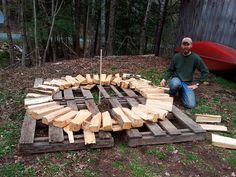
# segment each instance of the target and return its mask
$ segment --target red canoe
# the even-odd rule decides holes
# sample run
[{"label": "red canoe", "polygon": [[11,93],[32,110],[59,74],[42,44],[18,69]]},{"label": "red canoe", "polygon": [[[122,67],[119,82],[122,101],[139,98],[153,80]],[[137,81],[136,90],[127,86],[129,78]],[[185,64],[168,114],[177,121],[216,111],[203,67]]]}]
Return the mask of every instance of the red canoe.
[{"label": "red canoe", "polygon": [[[198,42],[193,42],[193,44],[192,51],[199,55],[204,61],[208,67],[210,71],[232,71],[232,70],[236,71],[236,50],[232,48],[216,43],[207,41],[196,41]],[[182,49],[180,47],[175,50],[177,52],[178,52]]]}]

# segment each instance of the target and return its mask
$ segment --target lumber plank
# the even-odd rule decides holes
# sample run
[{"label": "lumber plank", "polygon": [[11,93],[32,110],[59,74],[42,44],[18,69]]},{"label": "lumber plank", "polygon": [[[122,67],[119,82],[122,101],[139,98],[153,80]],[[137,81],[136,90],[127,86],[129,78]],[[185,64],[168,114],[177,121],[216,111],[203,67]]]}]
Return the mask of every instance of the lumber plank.
[{"label": "lumber plank", "polygon": [[132,123],[130,119],[126,116],[120,107],[116,107],[118,108],[112,108],[111,113],[114,118],[118,120],[119,123],[123,129],[130,129],[132,127]]},{"label": "lumber plank", "polygon": [[189,117],[180,110],[180,109],[173,105],[173,109],[172,111],[175,117],[190,129],[194,132],[197,133],[204,133],[207,131],[205,130],[199,125],[195,122]]},{"label": "lumber plank", "polygon": [[124,88],[120,88],[130,97],[138,97],[138,96],[133,90]]},{"label": "lumber plank", "polygon": [[97,84],[101,84],[100,83],[99,75],[98,74],[94,74],[93,77],[93,83]]},{"label": "lumber plank", "polygon": [[116,85],[120,86],[120,81],[121,83],[122,79],[121,77],[115,77],[111,82],[112,85]]},{"label": "lumber plank", "polygon": [[218,131],[227,132],[228,130],[226,126],[220,125],[205,124],[199,124],[204,130],[211,131]]},{"label": "lumber plank", "polygon": [[111,98],[109,99],[108,99],[113,108],[118,107],[122,107],[122,106],[116,98]]},{"label": "lumber plank", "polygon": [[53,101],[51,102],[43,103],[35,105],[28,106],[27,108],[27,112],[29,113],[36,109],[40,109],[45,108],[52,106],[59,105],[57,102]]},{"label": "lumber plank", "polygon": [[236,139],[232,138],[219,135],[215,134],[212,134],[212,145],[219,147],[230,149],[236,149]]},{"label": "lumber plank", "polygon": [[89,127],[89,130],[93,132],[99,132],[100,126],[101,128],[102,114],[100,112],[98,113],[92,117]]},{"label": "lumber plank", "polygon": [[34,93],[42,94],[46,94],[47,96],[55,94],[52,92],[54,91],[49,90],[45,90],[40,88],[29,88],[28,91]]},{"label": "lumber plank", "polygon": [[122,98],[123,97],[124,97],[116,88],[114,85],[110,85],[110,88],[114,91],[117,96]]},{"label": "lumber plank", "polygon": [[168,132],[168,134],[173,135],[180,135],[181,133],[181,131],[176,128],[168,119],[164,119],[164,120],[158,122],[162,128]]},{"label": "lumber plank", "polygon": [[44,103],[48,102],[53,101],[52,96],[46,96],[48,97],[33,98],[26,98],[24,101],[24,105],[27,106],[33,105],[37,104]]},{"label": "lumber plank", "polygon": [[93,96],[91,92],[89,91],[91,90],[88,90],[84,89],[84,86],[80,86],[81,90],[81,91],[83,95],[86,99],[93,99]]},{"label": "lumber plank", "polygon": [[112,131],[115,132],[121,131],[124,130],[121,125],[117,124],[119,125],[112,125]]},{"label": "lumber plank", "polygon": [[106,76],[107,78],[106,74],[101,74],[100,77],[101,85],[105,85],[106,83]]},{"label": "lumber plank", "polygon": [[112,129],[112,120],[110,115],[108,111],[106,111],[102,113],[102,129],[105,131],[111,131]]},{"label": "lumber plank", "polygon": [[[32,144],[34,141],[35,132],[36,124],[36,120],[32,119],[28,114],[26,111],[26,114],[25,114],[21,130],[21,134],[19,142],[21,144]],[[43,83],[43,79],[41,78],[36,78],[34,82],[34,87],[35,87]]]},{"label": "lumber plank", "polygon": [[53,122],[53,120],[57,118],[59,116],[63,115],[72,110],[73,109],[69,107],[65,107],[65,108],[57,110],[58,111],[55,111],[43,116],[42,120],[42,124],[43,123],[48,125]]},{"label": "lumber plank", "polygon": [[56,93],[53,95],[53,100],[62,100],[63,99],[62,96],[62,91],[60,91]]},{"label": "lumber plank", "polygon": [[146,105],[149,106],[154,106],[164,110],[167,110],[171,112],[173,108],[173,103],[171,102],[167,102],[156,100],[151,99],[147,99],[146,101]]},{"label": "lumber plank", "polygon": [[53,125],[57,127],[62,128],[68,125],[73,118],[77,115],[78,111],[71,111],[63,115],[58,117],[59,118],[54,119],[53,124]]},{"label": "lumber plank", "polygon": [[70,83],[71,83],[72,86],[80,86],[80,82],[78,80],[71,76],[67,75],[66,77],[65,75],[65,80]]},{"label": "lumber plank", "polygon": [[84,83],[84,85],[87,84],[87,79],[81,75],[80,74],[76,76],[76,78],[79,82],[79,83],[83,85]]},{"label": "lumber plank", "polygon": [[73,119],[74,120],[71,120],[69,124],[70,130],[75,131],[79,131],[81,128],[84,121],[91,119],[92,115],[92,113],[85,109],[84,110],[80,110],[77,114]]},{"label": "lumber plank", "polygon": [[55,86],[42,85],[38,85],[38,86],[34,88],[39,89],[40,89],[53,91],[53,93],[55,93],[59,91],[59,87]]},{"label": "lumber plank", "polygon": [[152,132],[154,136],[165,136],[166,134],[165,130],[164,132],[163,129],[156,123],[146,123],[147,128]]},{"label": "lumber plank", "polygon": [[96,142],[95,133],[90,131],[91,130],[84,130],[83,133],[84,133],[84,137],[85,145],[88,144],[95,144]]},{"label": "lumber plank", "polygon": [[68,125],[62,129],[67,133],[68,137],[70,143],[74,143],[74,138],[73,131],[71,131]]},{"label": "lumber plank", "polygon": [[90,90],[96,86],[96,84],[89,84],[83,87],[83,88],[87,90]]},{"label": "lumber plank", "polygon": [[100,112],[95,102],[93,101],[95,100],[90,99],[89,100],[85,100],[85,103],[89,111],[94,115],[95,115]]},{"label": "lumber plank", "polygon": [[104,97],[105,98],[110,98],[109,94],[107,92],[104,88],[103,86],[97,85],[98,88]]},{"label": "lumber plank", "polygon": [[104,85],[110,85],[112,78],[112,74],[108,74],[110,75],[106,75],[108,76],[106,77]]},{"label": "lumber plank", "polygon": [[64,140],[64,135],[62,129],[54,126],[53,125],[49,125],[49,141],[50,143],[54,143],[63,142]]},{"label": "lumber plank", "polygon": [[45,94],[33,93],[27,93],[26,98],[37,98],[47,96],[49,96]]},{"label": "lumber plank", "polygon": [[93,79],[92,79],[90,74],[86,74],[86,79],[88,84],[93,84]]},{"label": "lumber plank", "polygon": [[202,114],[195,114],[195,121],[199,123],[205,122],[206,123],[220,123],[221,121],[221,117],[220,115],[216,115]]},{"label": "lumber plank", "polygon": [[64,99],[66,100],[70,100],[74,99],[74,97],[73,93],[72,88],[68,88],[64,90]]},{"label": "lumber plank", "polygon": [[33,110],[30,114],[32,117],[33,118],[38,120],[43,118],[42,117],[52,112],[55,112],[56,111],[64,108],[64,106],[60,105],[56,105],[52,106],[49,106],[51,107],[37,109]]},{"label": "lumber plank", "polygon": [[66,102],[68,107],[72,108],[72,110],[77,111],[78,111],[78,108],[76,104],[75,100],[69,100]]},{"label": "lumber plank", "polygon": [[144,122],[139,116],[133,113],[130,109],[122,107],[122,109],[126,116],[131,120],[132,126],[133,127],[142,127]]},{"label": "lumber plank", "polygon": [[71,83],[70,83],[63,79],[58,79],[50,81],[50,82],[54,84],[58,84],[61,90],[61,87],[63,89],[70,88],[72,86]]},{"label": "lumber plank", "polygon": [[146,109],[136,107],[132,107],[131,109],[133,113],[137,114],[139,116],[145,121],[157,122],[158,116],[158,115],[148,112]]},{"label": "lumber plank", "polygon": [[140,104],[139,103],[138,108],[143,109],[145,109],[147,112],[155,114],[158,118],[158,119],[163,120],[165,119],[168,113],[168,111],[166,110],[161,109],[157,107],[150,105],[149,106]]}]

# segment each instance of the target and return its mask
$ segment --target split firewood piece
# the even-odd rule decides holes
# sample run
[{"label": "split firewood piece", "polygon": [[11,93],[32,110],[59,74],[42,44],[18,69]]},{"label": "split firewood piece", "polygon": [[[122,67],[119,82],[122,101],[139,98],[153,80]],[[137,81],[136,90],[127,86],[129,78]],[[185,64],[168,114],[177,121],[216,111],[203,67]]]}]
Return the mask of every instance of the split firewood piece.
[{"label": "split firewood piece", "polygon": [[112,126],[115,125],[119,125],[119,122],[116,120],[112,118],[111,121],[112,119]]},{"label": "split firewood piece", "polygon": [[69,107],[65,107],[65,108],[58,110],[54,112],[52,112],[44,116],[43,115],[42,122],[43,123],[48,125],[53,122],[53,120],[57,118],[57,117],[65,114],[71,111],[73,109]]},{"label": "split firewood piece", "polygon": [[122,78],[123,79],[128,79],[133,75],[128,73],[127,73],[123,73]]},{"label": "split firewood piece", "polygon": [[45,81],[44,84],[46,85],[50,85],[57,86],[61,89],[59,90],[65,90],[63,89],[71,87],[71,83],[68,82],[64,80],[60,79],[54,79],[49,82]]},{"label": "split firewood piece", "polygon": [[226,126],[220,125],[205,124],[199,124],[204,130],[211,131],[218,131],[227,132],[228,130]]},{"label": "split firewood piece", "polygon": [[221,117],[220,115],[216,115],[202,114],[195,114],[195,121],[199,123],[201,122],[212,123],[220,123],[221,121]]},{"label": "split firewood piece", "polygon": [[60,116],[57,118],[53,120],[53,125],[57,127],[62,128],[68,125],[73,118],[77,115],[78,111],[71,111],[67,113],[61,116]]},{"label": "split firewood piece", "polygon": [[102,129],[105,131],[111,131],[112,129],[112,120],[110,115],[108,111],[104,112],[102,114]]},{"label": "split firewood piece", "polygon": [[41,109],[33,110],[30,114],[33,119],[38,119],[36,120],[41,119],[42,119],[42,117],[50,113],[61,109],[65,107],[61,105],[56,105],[54,106],[53,106]]},{"label": "split firewood piece", "polygon": [[98,74],[94,74],[93,77],[93,83],[98,84],[100,84],[99,75]]},{"label": "split firewood piece", "polygon": [[83,87],[83,89],[90,90],[97,85],[95,84],[89,84],[91,85],[87,85]]},{"label": "split firewood piece", "polygon": [[222,136],[216,134],[212,134],[212,145],[219,147],[231,149],[236,149],[236,139],[228,137]]},{"label": "split firewood piece", "polygon": [[137,107],[132,107],[132,109],[131,109],[133,113],[138,115],[140,117],[145,121],[157,122],[158,116],[153,114],[154,113],[151,113],[144,109],[141,109]]},{"label": "split firewood piece", "polygon": [[[73,85],[72,84],[63,79],[54,80],[57,82],[55,83],[59,82],[59,84],[63,86],[63,89],[69,88]],[[52,82],[52,81],[51,80],[51,82]]]},{"label": "split firewood piece", "polygon": [[102,114],[100,112],[98,113],[92,117],[89,127],[89,130],[93,132],[99,132],[100,126],[101,128]]},{"label": "split firewood piece", "polygon": [[132,112],[130,109],[126,108],[122,108],[122,109],[126,116],[130,119],[132,123],[132,127],[142,127],[144,122],[143,122],[142,118]]},{"label": "split firewood piece", "polygon": [[121,125],[117,124],[119,125],[112,125],[112,131],[115,132],[124,130]]},{"label": "split firewood piece", "polygon": [[111,82],[112,85],[116,85],[120,86],[120,81],[121,83],[122,79],[121,77],[115,77]]},{"label": "split firewood piece", "polygon": [[80,82],[74,78],[75,77],[69,76],[67,75],[65,78],[66,81],[72,84],[72,86],[80,86]]},{"label": "split firewood piece", "polygon": [[140,81],[144,82],[149,84],[153,82],[152,81],[141,78],[140,77]]},{"label": "split firewood piece", "polygon": [[159,87],[155,87],[151,88],[150,87],[148,88],[144,88],[140,89],[140,94],[144,96],[143,94],[147,93],[145,94],[151,94],[164,93],[164,89],[163,89]]},{"label": "split firewood piece", "polygon": [[120,75],[121,74],[117,73],[116,72],[115,77],[120,77]]},{"label": "split firewood piece", "polygon": [[[106,83],[106,74],[102,74],[100,75],[101,85],[105,85]],[[99,82],[99,84],[100,84],[100,83]]]},{"label": "split firewood piece", "polygon": [[46,90],[38,88],[29,88],[28,90],[31,92],[41,94],[46,94],[47,96],[52,95],[54,94],[52,90]]},{"label": "split firewood piece", "polygon": [[44,94],[34,93],[28,93],[26,96],[26,98],[36,98],[48,96],[49,95]]},{"label": "split firewood piece", "polygon": [[174,102],[164,101],[155,100],[151,99],[147,99],[146,102],[146,106],[154,106],[164,110],[172,111],[173,103]]},{"label": "split firewood piece", "polygon": [[32,98],[26,98],[24,101],[24,105],[27,106],[33,105],[37,104],[44,103],[48,102],[53,101],[52,96],[45,96],[47,97]]},{"label": "split firewood piece", "polygon": [[139,103],[138,108],[144,109],[150,113],[152,113],[158,117],[158,119],[164,120],[166,117],[168,113],[168,111],[166,110],[161,109],[157,107],[149,105],[149,106],[144,105],[140,104]]},{"label": "split firewood piece", "polygon": [[84,133],[84,137],[85,145],[88,144],[95,144],[96,142],[95,133],[89,130],[84,130],[83,133]]},{"label": "split firewood piece", "polygon": [[114,118],[117,119],[119,123],[123,129],[129,129],[133,126],[130,125],[132,125],[131,121],[124,113],[120,107],[115,107],[117,108],[112,108],[111,113]]},{"label": "split firewood piece", "polygon": [[74,138],[73,131],[71,131],[68,125],[67,126],[63,128],[66,133],[67,133],[68,137],[70,143],[74,143]]},{"label": "split firewood piece", "polygon": [[79,82],[79,83],[83,85],[87,84],[87,79],[81,75],[80,74],[76,76],[76,78]]},{"label": "split firewood piece", "polygon": [[92,113],[85,109],[81,110],[80,110],[73,120],[72,119],[69,125],[70,126],[70,130],[75,131],[79,131],[81,129],[82,125],[83,122],[87,120],[91,119],[92,115]]},{"label": "split firewood piece", "polygon": [[79,86],[74,86],[73,85],[72,90],[78,90],[79,88]]},{"label": "split firewood piece", "polygon": [[39,86],[33,88],[38,89],[40,89],[53,91],[53,93],[55,93],[59,91],[59,87],[55,86],[41,85],[37,85]]},{"label": "split firewood piece", "polygon": [[148,99],[158,100],[161,101],[173,103],[173,97],[170,97],[169,94],[161,93],[156,94],[150,93],[143,93],[143,96]]},{"label": "split firewood piece", "polygon": [[27,112],[29,113],[36,109],[40,109],[45,108],[56,105],[60,105],[58,103],[53,101],[54,102],[40,103],[42,104],[32,105],[27,107]]},{"label": "split firewood piece", "polygon": [[107,76],[105,82],[104,86],[105,85],[110,85],[112,78],[112,74],[111,74]]},{"label": "split firewood piece", "polygon": [[88,84],[93,84],[93,79],[92,79],[90,74],[86,74],[86,79]]},{"label": "split firewood piece", "polygon": [[120,83],[120,87],[124,88],[128,88],[129,86],[130,81],[128,80],[122,80]]}]

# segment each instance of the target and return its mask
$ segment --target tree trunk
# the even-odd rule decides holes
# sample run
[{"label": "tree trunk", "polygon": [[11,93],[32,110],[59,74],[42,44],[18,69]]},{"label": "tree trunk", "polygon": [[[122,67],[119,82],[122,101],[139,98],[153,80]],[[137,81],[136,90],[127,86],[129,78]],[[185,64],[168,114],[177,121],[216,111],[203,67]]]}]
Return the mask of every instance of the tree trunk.
[{"label": "tree trunk", "polygon": [[78,55],[80,55],[80,0],[75,0],[75,9],[74,7],[75,11],[75,50]]},{"label": "tree trunk", "polygon": [[145,15],[141,29],[140,43],[139,52],[140,55],[143,55],[144,52],[145,42],[146,27],[148,15],[151,7],[152,1],[153,0],[148,0],[147,6],[146,10]]},{"label": "tree trunk", "polygon": [[57,58],[56,53],[55,39],[55,35],[53,32],[51,41],[52,51],[52,56],[53,62],[56,62],[56,56]]},{"label": "tree trunk", "polygon": [[41,60],[39,54],[38,40],[37,37],[37,21],[36,8],[36,4],[35,0],[33,0],[33,5],[34,21],[34,36],[35,42],[34,40],[35,44],[35,62],[36,66],[41,66]]},{"label": "tree trunk", "polygon": [[9,19],[9,13],[7,7],[7,0],[2,0],[2,5],[3,11],[5,18],[5,25],[7,33],[7,35],[9,46],[10,62],[10,64],[13,64],[14,62],[14,51],[13,40],[12,38],[10,25],[9,21],[10,17]]},{"label": "tree trunk", "polygon": [[113,55],[113,48],[114,32],[114,18],[115,12],[116,0],[110,0],[110,4],[109,19],[109,28],[108,32],[107,47],[107,55]]},{"label": "tree trunk", "polygon": [[97,25],[95,18],[96,20],[95,11],[95,0],[92,0],[91,15],[89,26],[89,29],[90,43],[88,51],[89,50],[88,52],[90,52],[90,56],[94,56],[95,41],[96,37],[96,25],[97,27],[96,23]]},{"label": "tree trunk", "polygon": [[162,0],[160,6],[160,12],[159,21],[157,25],[156,36],[155,51],[154,50],[155,56],[159,56],[160,51],[161,39],[163,29],[165,21],[166,15],[166,11],[168,3],[168,0]]},{"label": "tree trunk", "polygon": [[100,48],[104,49],[103,50],[103,53],[107,53],[105,51],[105,46],[106,48],[105,43],[105,0],[101,0],[101,25],[100,23],[101,28],[99,29],[101,29],[100,34]]},{"label": "tree trunk", "polygon": [[89,3],[86,8],[86,16],[84,26],[84,37],[83,44],[84,56],[86,56],[87,50],[86,45],[87,47],[87,42],[88,32],[89,28],[88,30],[89,16],[90,10]]}]

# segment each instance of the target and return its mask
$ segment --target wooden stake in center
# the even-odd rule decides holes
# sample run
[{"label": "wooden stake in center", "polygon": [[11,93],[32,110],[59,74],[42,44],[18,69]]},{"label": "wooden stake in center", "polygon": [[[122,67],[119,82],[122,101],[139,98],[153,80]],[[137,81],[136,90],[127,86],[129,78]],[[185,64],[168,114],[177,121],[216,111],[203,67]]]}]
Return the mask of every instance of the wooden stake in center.
[{"label": "wooden stake in center", "polygon": [[[101,88],[101,81],[102,67],[102,49],[100,49],[100,78],[99,76],[100,80],[100,84],[99,82]],[[101,104],[101,92],[99,88],[99,104]]]}]

